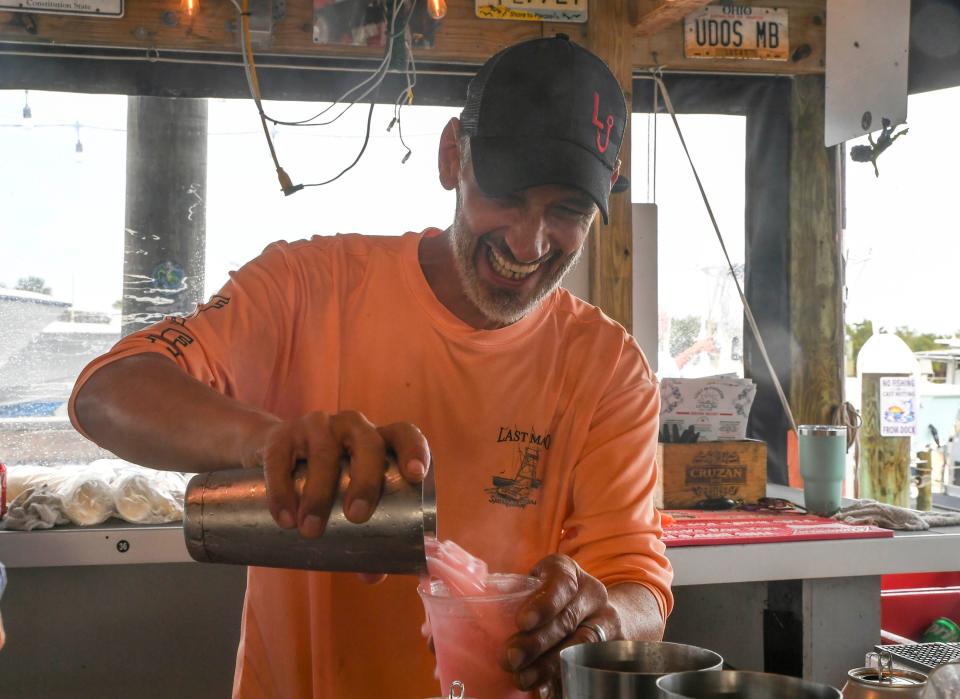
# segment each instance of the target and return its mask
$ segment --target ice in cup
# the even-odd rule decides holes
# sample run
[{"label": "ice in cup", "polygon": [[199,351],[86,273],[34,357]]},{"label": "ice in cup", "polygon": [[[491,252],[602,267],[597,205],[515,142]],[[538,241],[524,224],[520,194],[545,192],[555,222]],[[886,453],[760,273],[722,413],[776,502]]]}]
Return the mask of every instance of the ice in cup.
[{"label": "ice in cup", "polygon": [[507,639],[518,631],[516,616],[522,605],[541,581],[529,576],[513,574],[492,574],[487,577],[485,589],[476,594],[460,595],[441,579],[424,579],[418,588],[432,633],[441,687],[448,687],[455,681],[463,682],[470,696],[482,699],[528,699],[534,695],[515,688],[511,674],[503,670],[500,663]]}]

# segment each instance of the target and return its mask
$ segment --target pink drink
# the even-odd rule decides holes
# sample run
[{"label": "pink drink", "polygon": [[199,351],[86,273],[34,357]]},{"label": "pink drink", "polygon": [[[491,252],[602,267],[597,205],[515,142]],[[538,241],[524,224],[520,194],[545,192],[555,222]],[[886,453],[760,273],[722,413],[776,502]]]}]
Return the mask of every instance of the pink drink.
[{"label": "pink drink", "polygon": [[432,579],[420,581],[419,592],[423,600],[436,651],[437,667],[442,688],[448,688],[455,679],[464,683],[467,696],[479,699],[527,699],[533,695],[519,690],[513,685],[512,675],[501,668],[500,662],[507,639],[518,631],[515,619],[520,608],[539,583],[537,579],[522,575],[504,574],[489,574],[485,563],[469,554],[452,542],[429,541],[427,545],[428,566]]}]

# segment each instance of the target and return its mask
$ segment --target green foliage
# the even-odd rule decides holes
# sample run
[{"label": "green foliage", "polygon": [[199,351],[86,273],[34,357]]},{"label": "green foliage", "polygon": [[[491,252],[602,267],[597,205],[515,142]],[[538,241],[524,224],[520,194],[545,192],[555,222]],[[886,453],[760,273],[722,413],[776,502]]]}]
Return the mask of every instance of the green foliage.
[{"label": "green foliage", "polygon": [[[945,347],[936,341],[943,335],[935,333],[921,333],[904,326],[900,326],[893,332],[903,340],[913,352],[933,350]],[[873,326],[871,320],[865,320],[859,323],[846,324],[846,333],[849,344],[849,356],[855,361],[862,346],[873,335]],[[960,332],[954,334],[960,336]]]},{"label": "green foliage", "polygon": [[904,326],[896,328],[895,333],[905,341],[912,351],[916,352],[921,351],[925,351],[944,348],[944,346],[936,341],[943,335],[932,333],[918,333]]},{"label": "green foliage", "polygon": [[44,279],[36,276],[29,276],[18,279],[15,289],[49,295],[53,294],[51,288],[46,286]]},{"label": "green foliage", "polygon": [[671,356],[675,357],[695,343],[699,336],[701,325],[701,320],[699,316],[689,316],[682,318],[675,318],[671,319],[669,349]]}]

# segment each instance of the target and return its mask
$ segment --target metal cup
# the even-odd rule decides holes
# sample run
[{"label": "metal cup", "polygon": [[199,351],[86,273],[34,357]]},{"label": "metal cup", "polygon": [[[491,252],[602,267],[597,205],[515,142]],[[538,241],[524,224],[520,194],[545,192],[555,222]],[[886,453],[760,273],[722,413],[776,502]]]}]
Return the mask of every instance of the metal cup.
[{"label": "metal cup", "polygon": [[843,699],[840,691],[830,686],[783,675],[755,672],[736,671],[722,671],[718,672],[684,672],[663,676],[656,682],[660,699],[713,699],[721,696],[726,699]]},{"label": "metal cup", "polygon": [[803,479],[805,506],[812,513],[824,516],[833,516],[841,507],[842,488],[845,472],[847,430],[845,426],[827,425],[799,425],[798,430],[800,468]]},{"label": "metal cup", "polygon": [[683,671],[721,670],[723,658],[713,651],[689,645],[659,642],[619,641],[575,645],[561,651],[561,678],[564,699],[593,699],[600,696],[606,699],[638,699],[657,696],[656,680],[665,674]]},{"label": "metal cup", "polygon": [[[370,520],[362,524],[351,523],[343,514],[342,497],[349,481],[345,468],[342,472],[338,491],[324,534],[318,539],[303,539],[297,529],[282,529],[274,521],[269,510],[262,468],[214,471],[197,475],[190,480],[186,489],[184,515],[184,534],[188,551],[196,561],[326,571],[422,575],[426,573],[425,536],[436,536],[437,526],[433,467],[429,469],[421,485],[412,485],[405,480],[393,462],[388,462],[380,501]],[[302,494],[307,469],[301,465],[294,473],[295,492]]]}]

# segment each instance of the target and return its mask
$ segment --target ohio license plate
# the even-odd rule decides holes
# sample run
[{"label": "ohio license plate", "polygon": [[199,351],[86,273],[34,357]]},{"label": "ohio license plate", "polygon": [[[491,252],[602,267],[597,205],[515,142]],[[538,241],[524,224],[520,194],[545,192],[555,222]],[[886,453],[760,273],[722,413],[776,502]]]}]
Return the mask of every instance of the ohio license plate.
[{"label": "ohio license plate", "polygon": [[685,17],[685,53],[686,57],[731,59],[789,60],[788,11],[784,9],[725,4],[708,6]]}]

